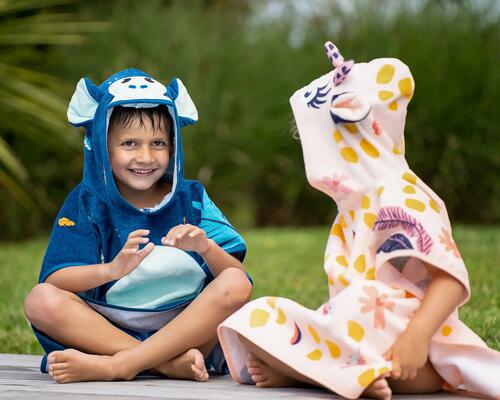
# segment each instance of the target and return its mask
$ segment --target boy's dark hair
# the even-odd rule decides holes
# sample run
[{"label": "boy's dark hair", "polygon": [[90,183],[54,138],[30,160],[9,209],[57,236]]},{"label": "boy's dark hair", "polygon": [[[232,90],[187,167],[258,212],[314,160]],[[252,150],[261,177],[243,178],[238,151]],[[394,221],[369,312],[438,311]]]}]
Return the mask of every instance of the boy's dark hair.
[{"label": "boy's dark hair", "polygon": [[159,131],[167,134],[169,148],[171,153],[173,152],[174,136],[172,118],[166,106],[160,105],[161,106],[142,108],[128,107],[118,106],[114,107],[109,122],[109,130],[110,130],[116,127],[130,127],[134,122],[138,121],[141,127],[145,125],[145,120],[149,121],[154,131]]}]

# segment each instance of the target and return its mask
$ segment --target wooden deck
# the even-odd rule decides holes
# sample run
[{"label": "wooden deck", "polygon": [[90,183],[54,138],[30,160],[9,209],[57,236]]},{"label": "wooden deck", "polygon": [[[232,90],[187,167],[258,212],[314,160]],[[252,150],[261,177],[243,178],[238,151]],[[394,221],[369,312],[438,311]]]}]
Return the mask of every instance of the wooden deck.
[{"label": "wooden deck", "polygon": [[[236,384],[228,377],[212,377],[209,381],[204,383],[188,381],[141,377],[127,382],[90,382],[66,384],[58,384],[52,381],[48,375],[39,372],[40,356],[0,354],[0,399],[74,400],[95,399],[109,400],[114,399],[188,399],[192,400],[197,399],[203,400],[222,399],[252,400],[261,399],[334,399],[339,397],[322,390],[290,388],[268,389],[260,389],[253,386]],[[443,393],[441,394],[422,396],[393,396],[396,400],[413,399],[423,399],[434,400],[457,399],[458,397]]]}]

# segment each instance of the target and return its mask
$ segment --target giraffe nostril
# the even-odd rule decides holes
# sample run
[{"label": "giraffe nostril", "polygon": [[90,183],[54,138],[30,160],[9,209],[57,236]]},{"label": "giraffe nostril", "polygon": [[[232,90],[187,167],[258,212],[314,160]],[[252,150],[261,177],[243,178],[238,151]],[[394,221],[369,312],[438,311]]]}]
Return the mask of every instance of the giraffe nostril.
[{"label": "giraffe nostril", "polygon": [[136,85],[132,85],[132,84],[128,86],[129,88],[134,89],[136,88]]},{"label": "giraffe nostril", "polygon": [[148,85],[142,85],[139,87],[143,89],[148,87]]}]

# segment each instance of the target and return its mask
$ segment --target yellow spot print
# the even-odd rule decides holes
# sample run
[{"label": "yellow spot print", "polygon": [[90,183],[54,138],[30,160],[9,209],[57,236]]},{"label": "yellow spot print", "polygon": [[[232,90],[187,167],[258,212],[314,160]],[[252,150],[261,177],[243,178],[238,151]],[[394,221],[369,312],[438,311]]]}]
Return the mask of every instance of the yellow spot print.
[{"label": "yellow spot print", "polygon": [[286,321],[286,316],[284,312],[279,307],[278,312],[278,316],[275,322],[278,324],[284,324]]},{"label": "yellow spot print", "polygon": [[360,141],[360,145],[366,154],[373,158],[377,158],[380,156],[379,152],[376,148],[376,147],[371,144],[370,142],[365,139],[363,139]]},{"label": "yellow spot print", "polygon": [[396,111],[398,109],[398,105],[396,101],[394,101],[390,103],[388,107],[390,111]]},{"label": "yellow spot print", "polygon": [[363,273],[365,271],[366,267],[366,260],[365,255],[360,255],[356,260],[354,263],[354,267],[359,273]]},{"label": "yellow spot print", "polygon": [[276,297],[268,297],[266,301],[269,306],[274,309],[276,307],[276,303],[277,299]]},{"label": "yellow spot print", "polygon": [[346,259],[345,256],[341,255],[336,257],[336,261],[341,265],[345,267],[348,267],[348,264]]},{"label": "yellow spot print", "polygon": [[402,153],[395,144],[393,147],[393,153],[398,155],[402,154]]},{"label": "yellow spot print", "polygon": [[333,134],[334,140],[338,143],[342,142],[342,136],[338,129],[335,129],[334,133]]},{"label": "yellow spot print", "polygon": [[344,274],[340,274],[338,278],[341,283],[345,286],[349,286],[350,284],[350,282],[345,278]]},{"label": "yellow spot print", "polygon": [[365,277],[368,280],[375,280],[375,268],[373,267],[367,270]]},{"label": "yellow spot print", "polygon": [[340,224],[334,224],[332,227],[330,234],[339,237],[343,243],[345,243],[345,239],[344,235],[343,230]]},{"label": "yellow spot print", "polygon": [[417,180],[417,177],[415,175],[408,172],[405,172],[402,177],[402,179],[403,179],[409,182],[409,183],[416,184]]},{"label": "yellow spot print", "polygon": [[367,226],[371,229],[372,229],[375,223],[376,219],[376,215],[372,213],[365,213],[364,216],[364,221]]},{"label": "yellow spot print", "polygon": [[351,216],[352,221],[354,221],[355,217],[355,212],[353,210],[349,210],[350,218]]},{"label": "yellow spot print", "polygon": [[442,328],[442,335],[445,336],[449,336],[453,330],[450,326],[446,325],[445,324]]},{"label": "yellow spot print", "polygon": [[357,126],[354,124],[345,124],[344,126],[349,133],[354,134],[359,132]]},{"label": "yellow spot print", "polygon": [[339,346],[333,342],[329,340],[325,339],[325,341],[329,350],[330,354],[332,358],[339,358],[341,354],[341,351]]},{"label": "yellow spot print", "polygon": [[408,185],[403,188],[403,192],[404,192],[408,194],[415,194],[416,192],[415,188],[413,186],[409,185]]},{"label": "yellow spot print", "polygon": [[315,330],[313,326],[309,325],[308,324],[308,329],[315,342],[318,343],[320,342],[320,337],[316,330]]},{"label": "yellow spot print", "polygon": [[381,367],[379,370],[379,375],[382,375],[390,371],[391,370],[387,367]]},{"label": "yellow spot print", "polygon": [[359,342],[362,340],[365,334],[363,327],[359,324],[354,321],[350,320],[348,322],[348,335],[356,341]]},{"label": "yellow spot print", "polygon": [[384,101],[389,99],[395,94],[391,91],[381,90],[378,94],[380,100]]},{"label": "yellow spot print", "polygon": [[398,83],[398,85],[400,92],[401,96],[405,96],[409,101],[411,99],[413,91],[412,90],[411,79],[409,78],[403,78],[405,79],[401,79]]},{"label": "yellow spot print", "polygon": [[250,320],[250,327],[259,327],[264,326],[267,322],[269,318],[270,314],[266,311],[262,309],[255,309],[251,311]]},{"label": "yellow spot print", "polygon": [[361,203],[361,208],[364,209],[368,209],[370,205],[370,198],[366,195],[365,194],[362,198]]},{"label": "yellow spot print", "polygon": [[375,371],[373,368],[363,372],[360,376],[359,374],[358,380],[359,384],[364,388],[369,386],[375,379]]},{"label": "yellow spot print", "polygon": [[58,225],[62,227],[64,226],[68,227],[73,226],[75,226],[75,222],[65,217],[63,217],[58,220]]},{"label": "yellow spot print", "polygon": [[435,211],[439,213],[440,212],[440,208],[436,202],[432,199],[430,199],[429,204],[430,207]]},{"label": "yellow spot print", "polygon": [[377,190],[378,196],[381,196],[382,192],[383,194],[384,188],[383,186],[379,187]]},{"label": "yellow spot print", "polygon": [[321,359],[322,357],[322,353],[319,349],[315,349],[307,355],[308,358],[314,361],[317,361]]},{"label": "yellow spot print", "polygon": [[343,158],[347,161],[352,163],[356,163],[358,161],[358,157],[355,151],[350,147],[343,147],[341,150],[341,154]]},{"label": "yellow spot print", "polygon": [[406,199],[405,201],[405,205],[410,208],[416,210],[420,212],[422,212],[424,211],[426,206],[425,205],[424,203],[418,200],[414,199]]},{"label": "yellow spot print", "polygon": [[376,82],[380,84],[384,84],[389,83],[392,79],[394,75],[395,71],[395,67],[393,65],[389,64],[384,64],[379,70],[377,74],[376,81]]},{"label": "yellow spot print", "polygon": [[328,276],[328,283],[331,287],[332,286],[334,285],[334,281],[332,277]]},{"label": "yellow spot print", "polygon": [[340,225],[341,223],[342,228],[347,228],[347,224],[343,215],[341,215],[339,219]]}]

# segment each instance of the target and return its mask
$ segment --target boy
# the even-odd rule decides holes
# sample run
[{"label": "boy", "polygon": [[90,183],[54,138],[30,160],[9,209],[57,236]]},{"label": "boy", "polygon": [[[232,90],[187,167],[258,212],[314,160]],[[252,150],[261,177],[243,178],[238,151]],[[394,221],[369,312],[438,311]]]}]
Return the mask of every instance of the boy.
[{"label": "boy", "polygon": [[246,250],[245,243],[209,198],[199,182],[184,180],[180,128],[197,121],[197,111],[182,82],[174,78],[167,88],[141,71],[129,69],[113,75],[97,88],[88,78],[81,79],[69,105],[68,118],[73,125],[85,127],[84,174],[82,182],[69,194],[57,218],[43,263],[39,282],[25,300],[25,312],[40,343],[49,356],[44,357],[40,368],[61,383],[78,381],[128,379],[145,370],[171,377],[204,381],[208,379],[207,368],[223,374],[228,371],[217,340],[216,327],[221,321],[249,300],[252,286],[241,264]]}]

